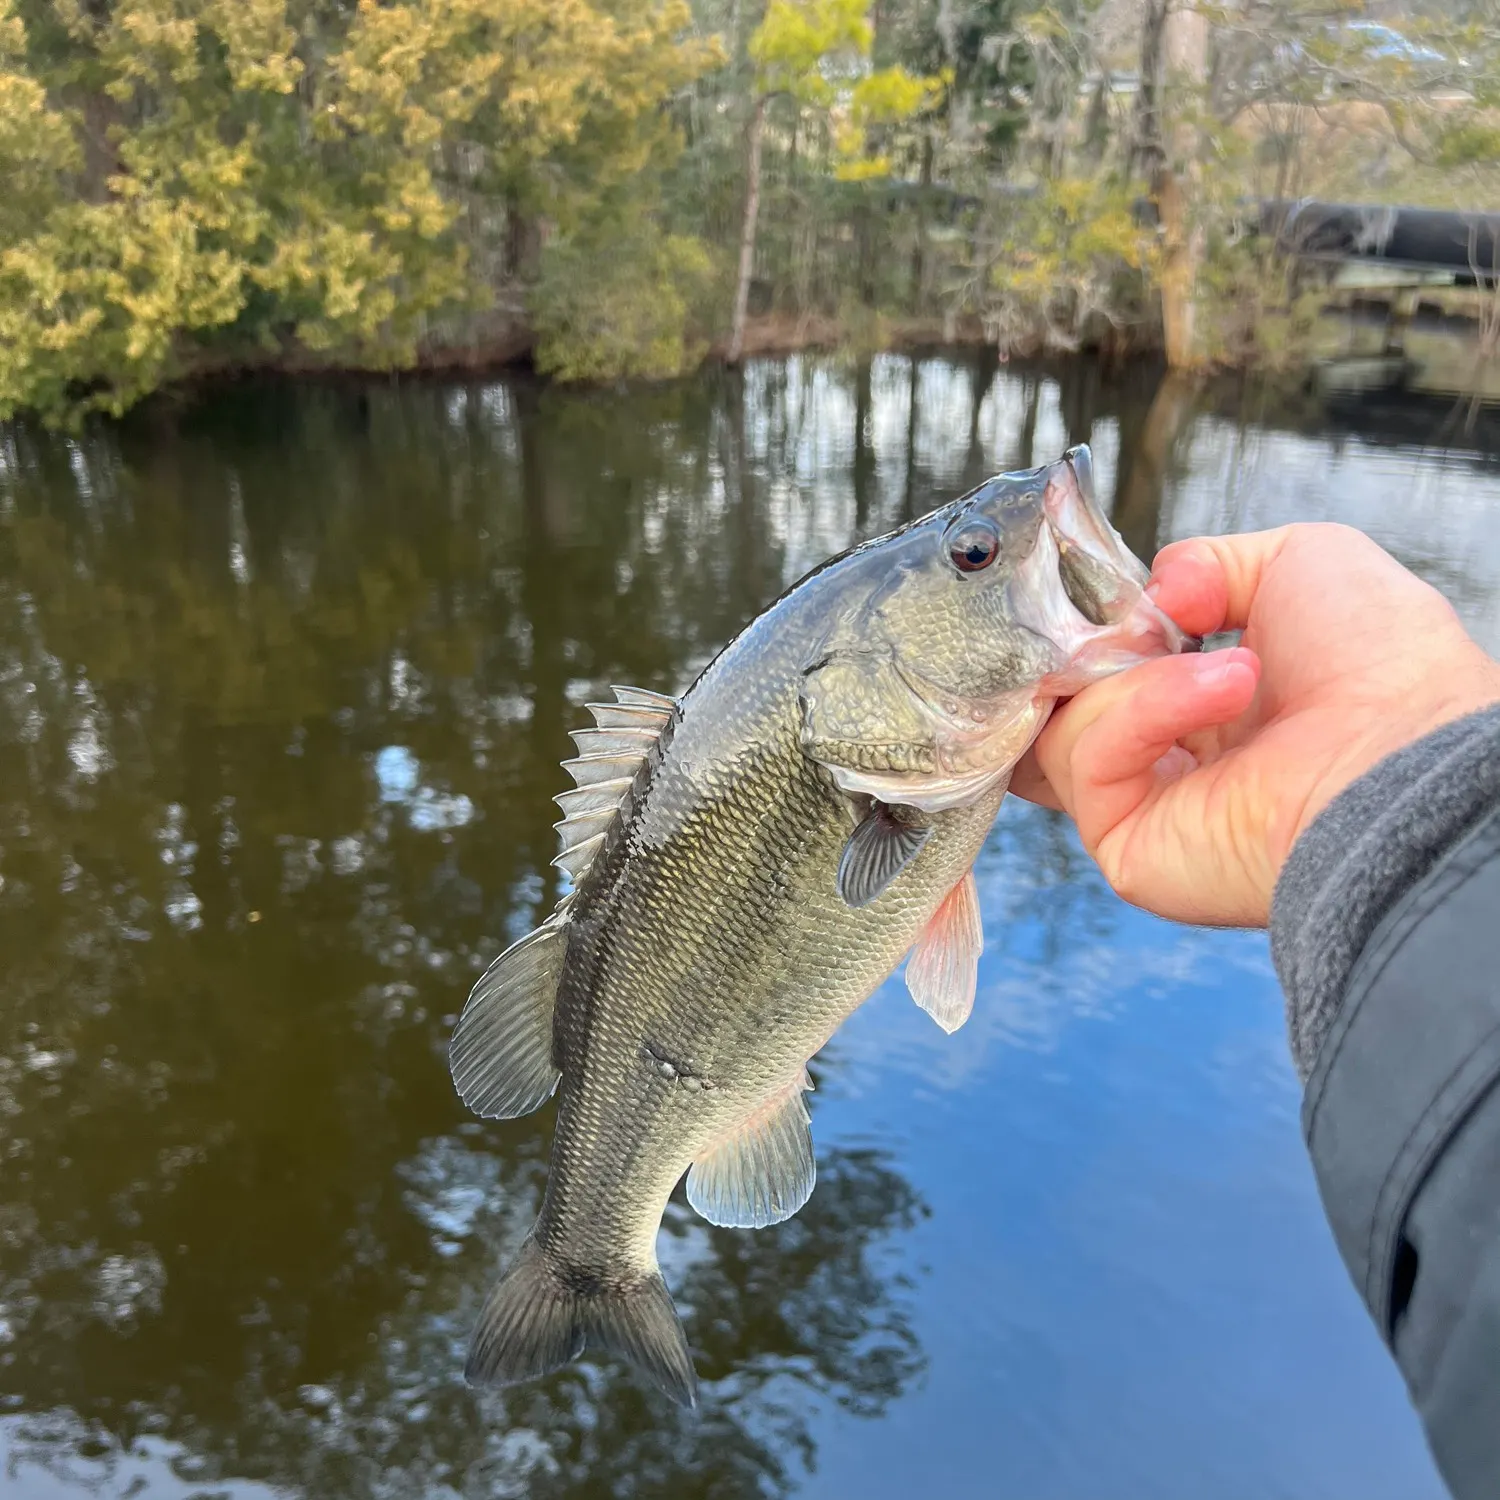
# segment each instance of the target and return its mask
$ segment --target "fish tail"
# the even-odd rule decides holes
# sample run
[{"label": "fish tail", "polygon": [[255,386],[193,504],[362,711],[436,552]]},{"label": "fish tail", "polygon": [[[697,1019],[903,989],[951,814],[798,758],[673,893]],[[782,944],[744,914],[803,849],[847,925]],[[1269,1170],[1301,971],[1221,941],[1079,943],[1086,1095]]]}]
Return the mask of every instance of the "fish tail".
[{"label": "fish tail", "polygon": [[618,1353],[634,1364],[665,1392],[686,1407],[696,1405],[696,1379],[685,1333],[661,1274],[656,1267],[628,1286],[590,1284],[589,1279],[562,1274],[533,1236],[525,1241],[516,1259],[491,1292],[481,1312],[465,1368],[466,1380],[475,1385],[509,1385],[542,1376],[576,1359],[587,1346]]}]

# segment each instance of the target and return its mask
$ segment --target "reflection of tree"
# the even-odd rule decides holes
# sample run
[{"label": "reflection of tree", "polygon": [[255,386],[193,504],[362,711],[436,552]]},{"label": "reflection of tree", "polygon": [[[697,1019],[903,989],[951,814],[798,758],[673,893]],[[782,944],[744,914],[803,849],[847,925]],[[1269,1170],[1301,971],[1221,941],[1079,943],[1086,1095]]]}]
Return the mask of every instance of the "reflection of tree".
[{"label": "reflection of tree", "polygon": [[980,434],[981,419],[984,405],[994,384],[999,365],[998,352],[992,345],[985,343],[976,354],[971,376],[972,382],[968,430],[965,452],[963,486],[965,490],[975,487],[988,477],[984,448]]},{"label": "reflection of tree", "polygon": [[[613,1367],[599,1367],[588,1382],[606,1388],[595,1395],[588,1429],[554,1476],[532,1479],[530,1493],[537,1498],[604,1494],[750,1496],[788,1492],[815,1449],[808,1421],[811,1394],[836,1402],[860,1416],[877,1416],[925,1365],[902,1303],[906,1279],[876,1253],[876,1239],[912,1225],[925,1210],[908,1185],[872,1152],[831,1152],[820,1160],[818,1185],[812,1199],[792,1221],[766,1232],[707,1231],[707,1252],[696,1257],[674,1287],[705,1384],[700,1412],[687,1415],[646,1393],[637,1381]],[[689,1220],[690,1235],[703,1232]]]},{"label": "reflection of tree", "polygon": [[867,535],[869,518],[872,506],[872,487],[876,464],[872,443],[872,360],[866,356],[860,358],[856,364],[852,472],[855,500],[855,531],[860,536]]},{"label": "reflection of tree", "polygon": [[1162,378],[1144,408],[1138,406],[1121,418],[1122,432],[1112,522],[1135,553],[1149,563],[1157,550],[1159,524],[1164,493],[1176,458],[1178,441],[1192,413],[1196,389],[1191,381],[1171,373]]},{"label": "reflection of tree", "polygon": [[921,362],[912,357],[909,362],[909,380],[906,437],[906,472],[902,516],[906,521],[926,512],[919,502],[917,438],[920,414],[920,390]]},{"label": "reflection of tree", "polygon": [[1084,854],[1071,823],[1061,814],[1006,799],[985,857],[997,860],[1006,877],[997,885],[1003,893],[1001,910],[985,912],[986,940],[1003,953],[1014,932],[1024,932],[1029,940],[1040,940],[1044,958],[1056,958],[1081,940],[1103,939],[1111,933],[1119,906],[1095,864]]},{"label": "reflection of tree", "polygon": [[[834,1402],[859,1415],[877,1416],[924,1365],[905,1307],[906,1282],[886,1241],[926,1211],[905,1182],[872,1152],[826,1153],[815,1198],[789,1225],[763,1233],[708,1231],[684,1209],[671,1212],[668,1230],[691,1247],[673,1282],[704,1377],[700,1409],[687,1414],[648,1390],[617,1362],[583,1363],[535,1385],[480,1398],[460,1381],[464,1340],[498,1256],[488,1247],[497,1236],[510,1246],[541,1195],[541,1139],[536,1131],[494,1156],[452,1136],[427,1143],[395,1172],[409,1184],[404,1199],[386,1171],[358,1173],[376,1195],[340,1198],[326,1213],[252,1238],[245,1257],[262,1269],[260,1296],[237,1304],[237,1286],[167,1268],[158,1314],[133,1325],[101,1323],[97,1276],[73,1286],[65,1274],[47,1278],[48,1335],[5,1370],[4,1384],[34,1410],[72,1410],[52,1444],[35,1444],[29,1457],[77,1469],[79,1449],[96,1460],[145,1432],[181,1445],[203,1483],[243,1477],[321,1497],[409,1496],[447,1489],[562,1497],[607,1494],[750,1496],[787,1493],[813,1455],[816,1400]],[[212,1265],[233,1264],[248,1215],[229,1211],[201,1172],[176,1214],[202,1227],[204,1211],[225,1212]],[[470,1225],[460,1211],[478,1194],[489,1207]],[[153,1215],[136,1233],[161,1231]]]},{"label": "reflection of tree", "polygon": [[[442,1063],[451,1017],[477,970],[550,899],[551,804],[581,700],[617,680],[672,690],[785,585],[812,538],[828,551],[960,492],[973,478],[1029,456],[996,451],[980,408],[1016,413],[1023,437],[1051,396],[1046,372],[883,357],[869,366],[790,361],[649,391],[568,395],[511,382],[341,390],[246,387],[171,422],[98,430],[72,443],[10,428],[0,451],[0,1369],[0,1398],[47,1417],[40,1447],[67,1459],[152,1431],[180,1445],[203,1478],[250,1475],[311,1495],[507,1494],[749,1496],[790,1490],[811,1453],[820,1403],[875,1413],[921,1368],[899,1262],[903,1231],[922,1210],[913,1189],[880,1157],[828,1152],[813,1199],[790,1223],[759,1235],[713,1231],[674,1207],[662,1248],[705,1378],[704,1408],[684,1417],[613,1363],[588,1364],[482,1403],[460,1384],[462,1353],[481,1297],[536,1209],[551,1116],[483,1128],[463,1117]],[[1060,818],[1008,803],[985,855],[1004,875],[984,883],[992,951],[1030,965],[1108,932],[1117,906]],[[1064,377],[1058,397],[1071,438],[1114,416],[1121,429],[1116,521],[1149,556],[1163,484],[1173,478],[1172,398],[1101,379]]]},{"label": "reflection of tree", "polygon": [[501,1422],[460,1384],[463,1345],[485,1287],[534,1208],[544,1173],[548,1117],[476,1131],[453,1096],[442,1059],[451,1017],[478,968],[549,899],[552,806],[580,697],[613,680],[672,688],[786,582],[755,443],[803,422],[810,389],[780,382],[566,398],[511,383],[353,392],[247,388],[170,423],[141,421],[69,442],[14,428],[0,470],[0,1153],[0,1399],[49,1418],[36,1450],[78,1471],[146,1431],[181,1445],[202,1478],[243,1474],[320,1495],[414,1494],[445,1484],[582,1495],[666,1475],[674,1492],[738,1495],[788,1489],[812,1442],[807,1394],[877,1411],[920,1364],[884,1243],[919,1212],[912,1189],[876,1158],[831,1155],[814,1202],[794,1224],[755,1238],[676,1226],[684,1261],[675,1273],[708,1376],[706,1412],[690,1419],[657,1408],[622,1369],[593,1366],[505,1396]]},{"label": "reflection of tree", "polygon": [[1035,374],[1025,375],[1025,405],[1016,450],[1012,460],[1006,465],[1007,469],[1025,470],[1036,466],[1035,437],[1042,385],[1041,379]]},{"label": "reflection of tree", "polygon": [[1099,365],[1093,360],[1068,361],[1058,372],[1060,402],[1068,447],[1087,443],[1091,440],[1093,424],[1102,404],[1099,395]]}]

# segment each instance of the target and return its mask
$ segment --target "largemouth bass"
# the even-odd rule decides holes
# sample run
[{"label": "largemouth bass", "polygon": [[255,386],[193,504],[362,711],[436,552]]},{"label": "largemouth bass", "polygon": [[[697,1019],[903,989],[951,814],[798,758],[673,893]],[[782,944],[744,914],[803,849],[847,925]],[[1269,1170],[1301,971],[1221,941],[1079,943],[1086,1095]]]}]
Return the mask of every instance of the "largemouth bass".
[{"label": "largemouth bass", "polygon": [[805,1064],[907,954],[906,983],[915,1000],[951,1033],[973,1006],[982,936],[972,866],[1004,798],[1010,774],[1061,696],[1143,659],[1192,647],[1143,592],[1148,576],[1096,505],[1086,447],[1045,468],[1001,475],[928,516],[833,559],[796,584],[731,642],[678,700],[637,688],[615,688],[616,703],[591,706],[596,727],[576,732],[575,789],[560,794],[561,866],[574,883],[550,917],[500,956],[475,986],[454,1033],[449,1060],[460,1095],[481,1116],[510,1119],[560,1096],[548,1181],[539,1219],[481,1312],[465,1371],[472,1383],[507,1384],[544,1375],[592,1347],[621,1354],[683,1404],[696,1400],[695,1368],[654,1251],[663,1210],[685,1171],[689,1204],[716,1226],[761,1227],[794,1215],[815,1186]]}]

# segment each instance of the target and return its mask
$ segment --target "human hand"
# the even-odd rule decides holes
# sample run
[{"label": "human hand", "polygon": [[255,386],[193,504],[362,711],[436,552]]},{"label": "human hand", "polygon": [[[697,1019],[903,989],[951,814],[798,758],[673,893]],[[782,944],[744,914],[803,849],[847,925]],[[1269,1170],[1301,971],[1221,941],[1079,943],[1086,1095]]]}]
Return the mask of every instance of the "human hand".
[{"label": "human hand", "polygon": [[1340,525],[1298,525],[1272,531],[1175,542],[1156,558],[1151,592],[1165,612],[1193,635],[1242,628],[1242,645],[1231,650],[1156,659],[1089,687],[1058,709],[1011,781],[1016,795],[1068,812],[1113,888],[1130,902],[1175,920],[1215,925],[1265,926],[1276,880],[1298,836],[1337,793],[1384,757],[1451,720],[1500,701],[1500,666],[1470,639],[1447,602],[1360,532]]}]

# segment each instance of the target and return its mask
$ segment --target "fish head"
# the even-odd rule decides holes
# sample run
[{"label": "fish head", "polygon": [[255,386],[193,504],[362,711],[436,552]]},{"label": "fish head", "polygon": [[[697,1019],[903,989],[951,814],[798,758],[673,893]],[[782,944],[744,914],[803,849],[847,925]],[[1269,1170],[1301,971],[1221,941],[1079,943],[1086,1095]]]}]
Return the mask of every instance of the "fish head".
[{"label": "fish head", "polygon": [[876,568],[877,580],[851,628],[808,674],[804,685],[804,748],[827,765],[842,789],[934,810],[973,800],[1005,776],[1031,743],[1055,701],[1143,660],[1197,647],[1145,592],[1150,573],[1114,530],[1095,498],[1090,450],[1077,446],[1055,464],[999,475],[888,541],[888,555],[876,544],[865,566]]}]

